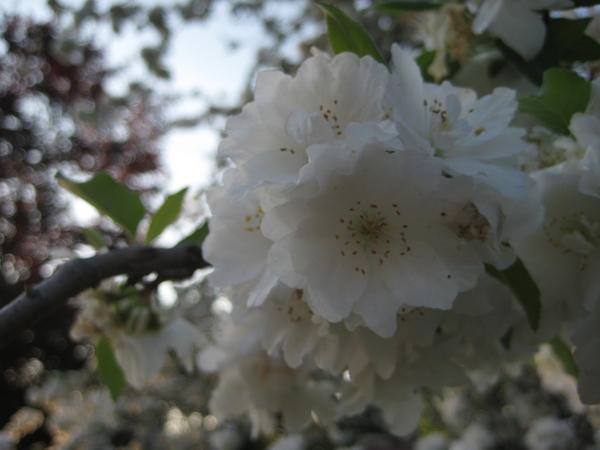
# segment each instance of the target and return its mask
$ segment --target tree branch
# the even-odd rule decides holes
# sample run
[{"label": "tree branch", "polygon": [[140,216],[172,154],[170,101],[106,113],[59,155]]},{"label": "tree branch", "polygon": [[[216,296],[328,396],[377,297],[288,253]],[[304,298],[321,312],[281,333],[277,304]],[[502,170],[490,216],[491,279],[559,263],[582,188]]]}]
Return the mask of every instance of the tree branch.
[{"label": "tree branch", "polygon": [[63,304],[70,298],[89,288],[97,286],[102,280],[118,275],[128,275],[130,279],[137,280],[150,273],[157,273],[159,280],[185,279],[191,277],[196,269],[207,267],[208,263],[203,259],[200,244],[185,243],[172,248],[158,248],[150,246],[137,246],[114,250],[88,258],[78,258],[63,264],[50,278],[23,292],[15,299],[0,310],[0,348],[4,346],[20,332],[44,316],[54,308]]}]

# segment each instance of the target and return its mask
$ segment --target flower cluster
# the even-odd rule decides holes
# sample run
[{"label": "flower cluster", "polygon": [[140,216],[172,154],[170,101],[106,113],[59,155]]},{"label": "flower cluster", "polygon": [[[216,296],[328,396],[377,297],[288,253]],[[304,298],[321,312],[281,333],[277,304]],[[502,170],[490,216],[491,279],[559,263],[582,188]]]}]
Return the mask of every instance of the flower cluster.
[{"label": "flower cluster", "polygon": [[[211,404],[217,417],[248,412],[257,431],[272,431],[274,413],[281,413],[289,429],[297,429],[314,419],[324,423],[377,404],[389,428],[398,435],[412,431],[420,415],[422,391],[438,391],[445,386],[463,384],[478,373],[496,371],[499,361],[527,356],[537,340],[511,290],[485,273],[488,265],[502,271],[516,260],[515,248],[524,248],[540,229],[544,212],[535,178],[519,170],[521,159],[536,150],[524,140],[525,130],[510,125],[517,108],[514,90],[499,88],[480,98],[471,89],[425,83],[413,59],[396,45],[392,48],[392,71],[370,58],[343,52],[332,58],[320,53],[303,62],[294,78],[274,70],[258,74],[254,101],[245,106],[241,114],[229,120],[220,152],[235,164],[224,174],[223,185],[210,192],[211,231],[204,244],[205,258],[214,265],[211,281],[232,301],[233,310],[217,336],[216,343],[201,354],[201,367],[222,373]],[[512,345],[506,341],[511,334],[520,336]]]},{"label": "flower cluster", "polygon": [[[438,392],[442,387],[468,383],[483,373],[494,374],[501,361],[528,357],[539,342],[552,339],[562,327],[572,331],[582,372],[580,387],[583,400],[597,401],[598,364],[591,354],[598,351],[597,327],[600,311],[597,279],[599,169],[596,103],[592,102],[589,113],[573,116],[571,153],[549,169],[523,172],[524,160],[543,153],[526,137],[526,130],[511,125],[518,106],[513,89],[499,88],[480,98],[471,89],[425,83],[416,62],[398,46],[392,46],[392,71],[370,58],[343,52],[331,58],[320,52],[303,63],[294,77],[275,71],[259,73],[254,100],[229,122],[219,153],[234,164],[224,175],[223,185],[210,192],[211,231],[204,244],[205,258],[214,265],[211,281],[231,300],[234,309],[219,331],[215,345],[201,353],[201,367],[222,373],[211,404],[217,417],[248,412],[256,432],[273,430],[275,413],[282,413],[285,426],[295,431],[314,419],[326,424],[342,416],[359,413],[369,405],[378,405],[390,430],[398,435],[412,431],[419,420],[423,391]],[[535,333],[510,289],[486,273],[497,273],[512,265],[519,256],[543,289],[544,312],[540,329]]]}]

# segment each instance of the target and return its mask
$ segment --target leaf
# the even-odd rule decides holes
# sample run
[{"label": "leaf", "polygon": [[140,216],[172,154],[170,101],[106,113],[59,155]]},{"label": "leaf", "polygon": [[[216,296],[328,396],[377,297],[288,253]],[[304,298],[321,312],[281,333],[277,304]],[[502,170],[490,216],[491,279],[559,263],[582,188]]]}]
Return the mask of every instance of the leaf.
[{"label": "leaf", "polygon": [[79,183],[69,180],[60,173],[56,175],[59,184],[63,187],[92,205],[102,214],[107,216],[120,225],[133,236],[135,236],[139,223],[145,214],[145,209],[138,194],[132,191],[125,186],[114,180],[111,176],[104,172],[100,172],[87,182]]},{"label": "leaf", "polygon": [[488,274],[509,287],[523,308],[527,316],[531,328],[535,331],[538,329],[540,320],[541,310],[540,292],[538,287],[521,260],[517,259],[511,266],[504,270],[500,270],[486,263],[485,268]]},{"label": "leaf", "polygon": [[185,243],[193,243],[202,244],[209,232],[209,226],[207,221],[202,226],[198,228],[192,233],[180,241],[177,245]]},{"label": "leaf", "polygon": [[326,15],[326,19],[329,39],[333,50],[336,54],[344,52],[351,52],[356,54],[361,57],[368,55],[372,56],[376,60],[384,64],[385,61],[379,52],[376,46],[362,25],[351,19],[340,9],[330,4],[322,2],[316,2]]},{"label": "leaf", "polygon": [[400,14],[411,11],[422,11],[440,8],[444,4],[439,2],[431,1],[407,0],[409,1],[393,1],[385,2],[374,5],[368,8],[386,14]]},{"label": "leaf", "polygon": [[107,339],[103,338],[98,343],[95,348],[95,353],[98,365],[98,371],[104,383],[110,391],[111,397],[115,402],[123,391],[126,385],[126,381],[124,373],[122,369],[117,362],[115,355],[111,346]]},{"label": "leaf", "polygon": [[188,188],[187,187],[167,197],[161,206],[152,217],[146,236],[146,242],[148,243],[152,241],[158,236],[171,224],[177,219],[181,211],[184,198]]},{"label": "leaf", "polygon": [[579,374],[579,370],[569,346],[560,336],[555,336],[549,343],[555,355],[561,363],[565,372],[570,375],[577,379]]},{"label": "leaf", "polygon": [[511,347],[514,330],[514,327],[510,327],[500,339],[500,341],[505,350],[509,351]]},{"label": "leaf", "polygon": [[429,82],[434,82],[433,77],[429,74],[428,70],[430,66],[433,62],[435,58],[436,54],[436,50],[430,50],[428,51],[423,51],[419,56],[415,58],[415,61],[419,67],[424,81]]},{"label": "leaf", "polygon": [[600,44],[585,33],[591,19],[576,19],[550,18],[546,24],[546,39],[540,52],[532,61],[527,61],[499,40],[495,42],[505,57],[519,70],[532,81],[537,84],[541,84],[544,71],[551,68],[569,65],[577,61],[591,61],[600,59]]},{"label": "leaf", "polygon": [[571,117],[575,112],[584,112],[590,99],[591,85],[576,73],[565,69],[554,68],[544,72],[542,85],[538,95],[519,99],[519,110],[533,116],[546,127],[558,133],[569,135],[569,125]]},{"label": "leaf", "polygon": [[82,229],[88,240],[93,247],[97,249],[103,248],[107,246],[105,241],[101,234],[95,230],[87,227],[83,227]]},{"label": "leaf", "polygon": [[573,62],[578,61],[588,61],[595,60],[600,58],[600,44],[585,33],[591,19],[572,19],[554,18],[549,21],[547,27],[547,37],[544,50],[548,49],[548,54],[552,48],[552,53],[561,61]]}]

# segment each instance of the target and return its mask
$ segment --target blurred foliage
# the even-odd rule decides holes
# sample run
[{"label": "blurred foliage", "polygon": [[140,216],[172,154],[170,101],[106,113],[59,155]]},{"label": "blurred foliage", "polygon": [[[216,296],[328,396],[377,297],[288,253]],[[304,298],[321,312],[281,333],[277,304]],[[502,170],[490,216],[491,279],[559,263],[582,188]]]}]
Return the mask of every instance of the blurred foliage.
[{"label": "blurred foliage", "polygon": [[[124,97],[111,97],[104,87],[114,72],[106,66],[101,49],[79,37],[77,29],[61,27],[58,21],[37,24],[26,18],[6,15],[0,18],[0,201],[0,306],[7,303],[29,285],[37,282],[51,270],[43,264],[49,257],[51,248],[71,248],[84,239],[83,233],[75,227],[67,215],[65,196],[60,194],[54,175],[58,169],[74,175],[105,170],[122,182],[136,186],[139,175],[158,170],[158,139],[166,129],[161,109],[164,101],[149,90],[134,86]],[[46,369],[79,369],[86,359],[90,350],[71,341],[68,334],[75,312],[65,306],[30,330],[25,331],[0,352],[0,424],[4,424],[23,403],[26,389]],[[23,440],[19,447],[26,448],[29,442],[47,438],[46,429],[42,428]]]}]

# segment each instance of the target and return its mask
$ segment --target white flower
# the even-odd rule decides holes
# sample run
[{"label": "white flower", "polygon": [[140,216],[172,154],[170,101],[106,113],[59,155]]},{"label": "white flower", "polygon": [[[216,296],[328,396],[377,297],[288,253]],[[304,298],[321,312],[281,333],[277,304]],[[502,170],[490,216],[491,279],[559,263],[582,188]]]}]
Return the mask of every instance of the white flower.
[{"label": "white flower", "polygon": [[399,364],[392,376],[384,380],[369,370],[362,372],[358,377],[350,378],[341,391],[339,411],[341,415],[357,414],[364,410],[367,405],[374,404],[382,410],[383,417],[391,432],[397,435],[405,435],[413,431],[416,427],[420,418],[423,405],[423,387],[438,393],[442,386],[453,386],[465,384],[469,381],[459,366],[446,358],[448,354],[443,345],[422,353],[413,361],[408,359]]},{"label": "white flower", "polygon": [[331,58],[321,54],[309,58],[302,64],[294,78],[277,71],[261,72],[257,78],[254,101],[246,105],[240,115],[229,119],[226,127],[227,137],[219,147],[219,155],[230,157],[241,170],[235,182],[234,190],[236,194],[243,194],[255,186],[271,183],[287,185],[295,183],[300,169],[308,161],[305,149],[311,145],[331,141],[343,136],[347,126],[355,122],[360,123],[383,120],[381,104],[388,74],[386,67],[368,56],[359,59],[355,54],[343,53]]},{"label": "white flower", "polygon": [[525,437],[525,442],[529,450],[565,450],[569,449],[575,436],[575,432],[567,420],[562,420],[552,417],[544,417],[535,420],[528,431]]},{"label": "white flower", "polygon": [[267,450],[304,450],[306,447],[305,438],[301,435],[293,435],[289,436],[285,436],[280,438],[275,442],[268,447]]},{"label": "white flower", "polygon": [[306,369],[292,369],[275,358],[270,357],[259,351],[252,354],[232,359],[230,364],[221,368],[219,382],[212,395],[209,406],[213,414],[220,419],[242,414],[248,414],[252,423],[252,433],[255,437],[261,432],[273,435],[275,424],[275,415],[281,412],[286,430],[297,432],[312,421],[311,412],[317,415],[320,420],[327,422],[333,417],[333,387],[329,382],[313,380]]},{"label": "white flower", "polygon": [[115,336],[115,356],[124,373],[128,383],[137,389],[141,389],[146,381],[157,373],[162,368],[169,349],[174,350],[186,369],[191,372],[194,368],[195,351],[206,344],[206,338],[195,326],[183,319],[175,319],[175,320],[155,331],[148,331],[135,335],[131,335],[121,332]]},{"label": "white flower", "polygon": [[475,33],[480,34],[487,30],[492,34],[500,38],[503,42],[514,50],[525,59],[529,60],[536,56],[542,47],[546,36],[546,30],[542,17],[537,11],[542,9],[567,8],[573,5],[570,0],[484,0],[477,10],[476,16],[472,26]]},{"label": "white flower", "polygon": [[266,266],[267,254],[273,242],[262,235],[261,226],[264,215],[262,196],[264,189],[258,189],[251,192],[242,199],[233,198],[229,189],[234,179],[240,172],[236,169],[230,169],[225,174],[223,187],[213,189],[208,195],[208,201],[212,214],[210,231],[203,244],[203,257],[212,264],[214,269],[209,278],[212,284],[219,288],[239,286],[238,295],[230,295],[231,300],[238,303],[253,306],[260,305],[278,280]]},{"label": "white flower", "polygon": [[389,151],[386,147],[366,146],[354,163],[351,175],[331,173],[326,186],[314,197],[300,196],[269,211],[263,220],[263,232],[275,242],[269,254],[269,265],[283,283],[306,292],[307,301],[314,312],[330,322],[338,322],[356,313],[370,329],[385,337],[392,336],[396,330],[397,312],[403,305],[409,309],[417,307],[450,308],[458,292],[472,288],[483,269],[482,262],[468,241],[487,238],[488,226],[469,202],[472,187],[468,179],[461,177],[448,178],[443,175],[441,164],[428,156],[413,152]]},{"label": "white flower", "polygon": [[542,194],[546,215],[543,225],[537,233],[517,244],[517,251],[541,289],[544,303],[556,305],[560,301],[566,302],[575,310],[585,303],[591,310],[594,294],[598,289],[598,280],[590,271],[600,256],[600,201],[595,197],[582,193],[579,188],[582,172],[578,161],[568,161],[562,164],[534,173]]},{"label": "white flower", "polygon": [[[393,71],[389,83],[388,107],[398,130],[399,138],[407,148],[421,151],[434,156],[442,162],[445,171],[452,176],[465,175],[473,179],[477,186],[478,195],[473,202],[488,220],[502,229],[502,235],[498,237],[501,242],[519,239],[531,233],[539,226],[541,215],[535,184],[528,175],[514,168],[517,157],[531,147],[521,139],[526,130],[509,126],[517,107],[514,90],[499,87],[490,94],[478,99],[473,90],[455,87],[446,82],[441,85],[423,83],[419,68],[413,60],[395,44],[392,48]],[[494,249],[500,255],[504,249]]]},{"label": "white flower", "polygon": [[447,450],[447,440],[445,436],[440,433],[435,432],[419,438],[415,443],[415,450]]},{"label": "white flower", "polygon": [[577,113],[572,116],[569,128],[575,137],[577,142],[581,149],[581,164],[582,176],[579,184],[579,188],[582,193],[600,198],[600,79],[596,79],[592,84],[592,90],[590,102],[585,113]]},{"label": "white flower", "polygon": [[495,440],[493,434],[487,429],[480,424],[474,423],[467,427],[459,440],[455,441],[450,445],[449,450],[486,450],[493,447]]}]

